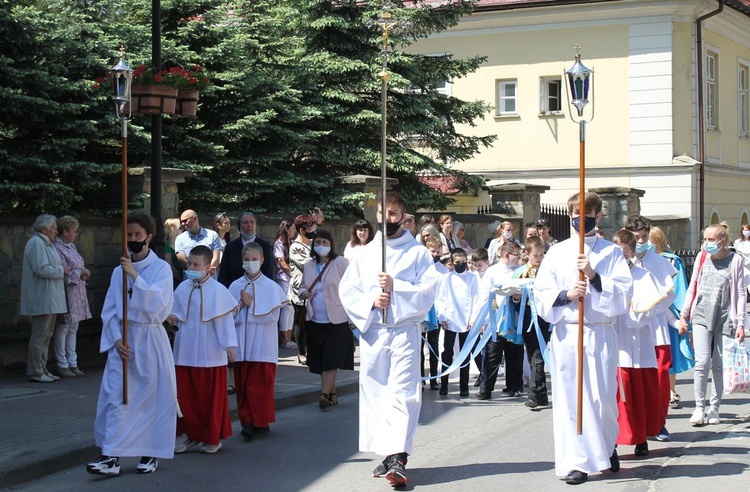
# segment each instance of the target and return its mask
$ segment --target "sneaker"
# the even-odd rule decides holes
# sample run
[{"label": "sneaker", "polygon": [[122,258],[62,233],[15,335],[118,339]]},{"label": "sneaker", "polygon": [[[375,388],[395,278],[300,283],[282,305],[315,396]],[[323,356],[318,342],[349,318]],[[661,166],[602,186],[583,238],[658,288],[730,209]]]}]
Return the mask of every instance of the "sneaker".
[{"label": "sneaker", "polygon": [[32,376],[30,377],[30,381],[34,382],[45,383],[52,383],[56,380],[52,378],[46,374],[42,374],[41,376]]},{"label": "sneaker", "polygon": [[659,432],[654,438],[658,441],[661,442],[668,442],[670,439],[670,434],[666,427],[664,425]]},{"label": "sneaker", "polygon": [[183,435],[177,437],[175,444],[175,448],[174,453],[178,454],[183,453],[196,446],[200,444],[198,441],[191,440],[186,434],[181,434]]},{"label": "sneaker", "polygon": [[222,448],[222,443],[220,442],[216,445],[211,445],[205,444],[201,447],[200,452],[206,454],[213,454],[215,453]]},{"label": "sneaker", "polygon": [[103,455],[96,461],[86,464],[86,471],[91,474],[113,476],[119,475],[120,471],[119,460],[117,457],[111,457]]},{"label": "sneaker", "polygon": [[151,457],[142,457],[139,463],[136,468],[136,473],[141,474],[154,473],[158,468],[158,462],[157,458]]},{"label": "sneaker", "polygon": [[60,380],[60,377],[57,376],[49,372],[47,372],[44,374],[53,380],[56,381]]},{"label": "sneaker", "polygon": [[670,398],[669,407],[673,409],[677,409],[682,408],[680,395],[674,392],[670,392]]},{"label": "sneaker", "polygon": [[77,367],[73,366],[69,367],[70,368],[68,369],[78,377],[81,377],[85,375],[86,374]]},{"label": "sneaker", "polygon": [[402,487],[407,485],[407,479],[405,471],[405,466],[406,464],[400,455],[393,455],[388,463],[388,469],[385,475],[385,477],[392,486],[397,487]]},{"label": "sneaker", "polygon": [[250,440],[254,438],[253,426],[252,423],[249,423],[244,425],[240,433],[242,437],[248,440]]},{"label": "sneaker", "polygon": [[696,408],[692,414],[689,420],[690,424],[695,427],[697,426],[701,426],[705,424],[705,416],[703,410],[704,409]]},{"label": "sneaker", "polygon": [[59,368],[57,372],[58,372],[59,376],[63,378],[75,378],[76,374],[71,371],[70,369],[66,368]]},{"label": "sneaker", "polygon": [[708,424],[715,425],[720,423],[720,418],[718,410],[713,407],[712,406],[706,414],[706,417]]},{"label": "sneaker", "polygon": [[388,464],[389,457],[386,457],[373,471],[373,477],[377,478],[385,476],[389,468],[389,462]]},{"label": "sneaker", "polygon": [[282,348],[289,349],[297,349],[298,347],[296,343],[291,341],[283,345],[282,344]]}]

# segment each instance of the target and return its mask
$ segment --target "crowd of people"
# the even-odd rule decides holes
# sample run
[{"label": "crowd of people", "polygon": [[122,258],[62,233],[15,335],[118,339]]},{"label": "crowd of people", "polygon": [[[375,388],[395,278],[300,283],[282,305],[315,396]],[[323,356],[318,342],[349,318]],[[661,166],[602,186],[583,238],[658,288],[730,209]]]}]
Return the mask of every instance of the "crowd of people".
[{"label": "crowd of people", "polygon": [[[648,438],[668,441],[667,412],[682,405],[675,388],[675,374],[695,366],[693,426],[719,423],[722,394],[722,344],[730,339],[744,340],[746,298],[745,273],[750,266],[750,225],[732,246],[726,226],[706,227],[701,250],[690,280],[679,257],[669,252],[665,234],[637,213],[608,241],[597,227],[603,202],[595,193],[569,199],[572,238],[559,242],[552,237],[547,219],[525,224],[523,242],[515,237],[513,223],[503,221],[483,247],[474,248],[466,241],[464,226],[449,215],[416,217],[406,213],[404,199],[392,191],[377,212],[378,227],[363,219],[356,222],[341,254],[319,208],[280,223],[273,243],[258,236],[256,217],[248,211],[237,218],[238,238],[230,239],[231,220],[226,213],[215,215],[212,229],[201,226],[197,212],[189,210],[165,222],[165,262],[150,249],[157,228],[149,214],[138,212],[128,215],[127,237],[130,253],[113,272],[102,312],[101,352],[108,354],[97,407],[95,438],[103,456],[87,465],[88,473],[112,476],[120,473],[119,457],[140,456],[137,473],[156,472],[159,461],[196,448],[207,454],[216,453],[232,433],[227,394],[236,394],[242,439],[254,440],[275,422],[274,387],[280,348],[296,350],[298,361],[321,378],[320,410],[337,406],[336,379],[338,370],[354,370],[355,333],[360,351],[359,450],[386,456],[372,473],[398,487],[407,484],[406,465],[412,450],[424,389],[436,390],[440,399],[450,395],[450,375],[458,373],[458,397],[470,398],[470,365],[475,364],[477,400],[491,400],[499,377],[504,376],[503,398],[517,399],[531,409],[551,405],[546,371],[551,373],[556,474],[570,484],[585,483],[590,473],[619,470],[618,446],[634,445],[634,456],[648,456]],[[73,217],[39,216],[24,255],[21,313],[33,317],[27,374],[35,383],[84,375],[77,366],[75,339],[79,321],[90,318],[85,284],[90,275],[75,247],[79,224]],[[583,361],[583,434],[576,430],[576,356]],[[54,332],[58,376],[47,370],[47,348]],[[127,370],[130,398],[138,404],[123,405],[123,376]],[[684,354],[683,343],[691,331],[694,354]],[[577,354],[577,330],[583,329],[584,353]],[[709,368],[713,377],[713,392],[705,402]],[[585,252],[579,253],[579,231],[584,232]],[[127,319],[127,344],[123,340],[123,319]]]}]

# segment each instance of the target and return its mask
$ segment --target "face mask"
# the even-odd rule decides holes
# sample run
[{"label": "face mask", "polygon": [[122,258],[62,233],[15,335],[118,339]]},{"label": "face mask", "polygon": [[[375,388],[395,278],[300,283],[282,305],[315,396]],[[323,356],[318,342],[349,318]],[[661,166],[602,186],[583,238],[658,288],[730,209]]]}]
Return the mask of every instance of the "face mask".
[{"label": "face mask", "polygon": [[718,253],[721,249],[722,248],[718,245],[722,242],[714,242],[704,241],[704,248],[709,255],[714,255]]},{"label": "face mask", "polygon": [[434,263],[438,263],[440,260],[440,256],[433,256],[433,261]]},{"label": "face mask", "polygon": [[750,238],[750,231],[748,230],[743,230],[742,233],[745,238]]},{"label": "face mask", "polygon": [[254,241],[256,237],[256,235],[255,233],[251,234],[247,234],[247,233],[241,230],[240,231],[241,235],[243,239],[247,241],[247,240]]},{"label": "face mask", "polygon": [[504,238],[507,239],[511,239],[512,237],[512,232],[504,232],[503,235]]},{"label": "face mask", "polygon": [[[386,225],[386,237],[390,237],[394,235],[398,232],[401,227],[401,221],[400,221],[396,223],[387,222]],[[379,230],[382,231],[382,223],[379,223],[378,226]]]},{"label": "face mask", "polygon": [[461,263],[454,263],[454,270],[455,272],[460,274],[465,272],[467,268],[467,264],[463,262],[459,262]]},{"label": "face mask", "polygon": [[[589,232],[593,231],[596,226],[596,221],[597,221],[596,217],[591,217],[585,216],[585,234],[589,233]],[[576,232],[580,232],[580,216],[571,219],[572,226]]]},{"label": "face mask", "polygon": [[314,237],[315,233],[315,231],[307,231],[303,230],[299,232],[305,237],[309,239],[311,239]]},{"label": "face mask", "polygon": [[147,242],[148,241],[145,240],[141,241],[128,241],[127,244],[128,247],[132,253],[137,254],[141,252],[146,246]]},{"label": "face mask", "polygon": [[329,253],[331,248],[328,246],[317,245],[319,246],[314,246],[314,250],[319,257],[326,257]]},{"label": "face mask", "polygon": [[647,251],[652,251],[656,248],[655,247],[649,240],[648,242],[641,244],[637,244],[636,247],[636,253],[641,254],[641,253],[645,253]]},{"label": "face mask", "polygon": [[260,265],[261,265],[260,261],[243,261],[243,269],[248,273],[251,275],[254,275],[258,273],[260,269]]},{"label": "face mask", "polygon": [[203,276],[205,272],[203,271],[189,270],[185,270],[185,275],[187,279],[194,280],[198,280]]}]

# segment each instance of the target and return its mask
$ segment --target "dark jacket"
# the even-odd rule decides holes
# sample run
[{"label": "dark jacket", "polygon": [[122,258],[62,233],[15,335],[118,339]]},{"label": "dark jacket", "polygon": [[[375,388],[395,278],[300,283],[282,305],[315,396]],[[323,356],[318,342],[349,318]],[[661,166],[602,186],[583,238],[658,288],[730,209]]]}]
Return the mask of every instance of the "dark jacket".
[{"label": "dark jacket", "polygon": [[[218,281],[228,288],[232,282],[242,276],[244,272],[242,265],[242,252],[243,244],[241,236],[226,244],[223,254],[219,270]],[[262,273],[272,280],[274,280],[274,268],[275,260],[272,245],[267,241],[257,236],[255,242],[262,246],[264,259],[261,269]]]}]

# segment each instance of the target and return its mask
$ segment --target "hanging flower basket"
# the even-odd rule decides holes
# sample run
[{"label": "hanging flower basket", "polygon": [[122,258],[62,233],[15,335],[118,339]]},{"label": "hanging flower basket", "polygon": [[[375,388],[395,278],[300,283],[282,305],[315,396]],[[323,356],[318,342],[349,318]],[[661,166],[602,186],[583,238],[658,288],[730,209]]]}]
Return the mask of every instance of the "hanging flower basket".
[{"label": "hanging flower basket", "polygon": [[177,93],[177,89],[166,85],[139,85],[132,85],[131,97],[133,106],[132,111],[133,114],[174,114],[176,109]]},{"label": "hanging flower basket", "polygon": [[177,95],[177,102],[175,115],[179,117],[195,117],[197,112],[197,105],[200,93],[198,89],[192,88],[179,88]]}]

